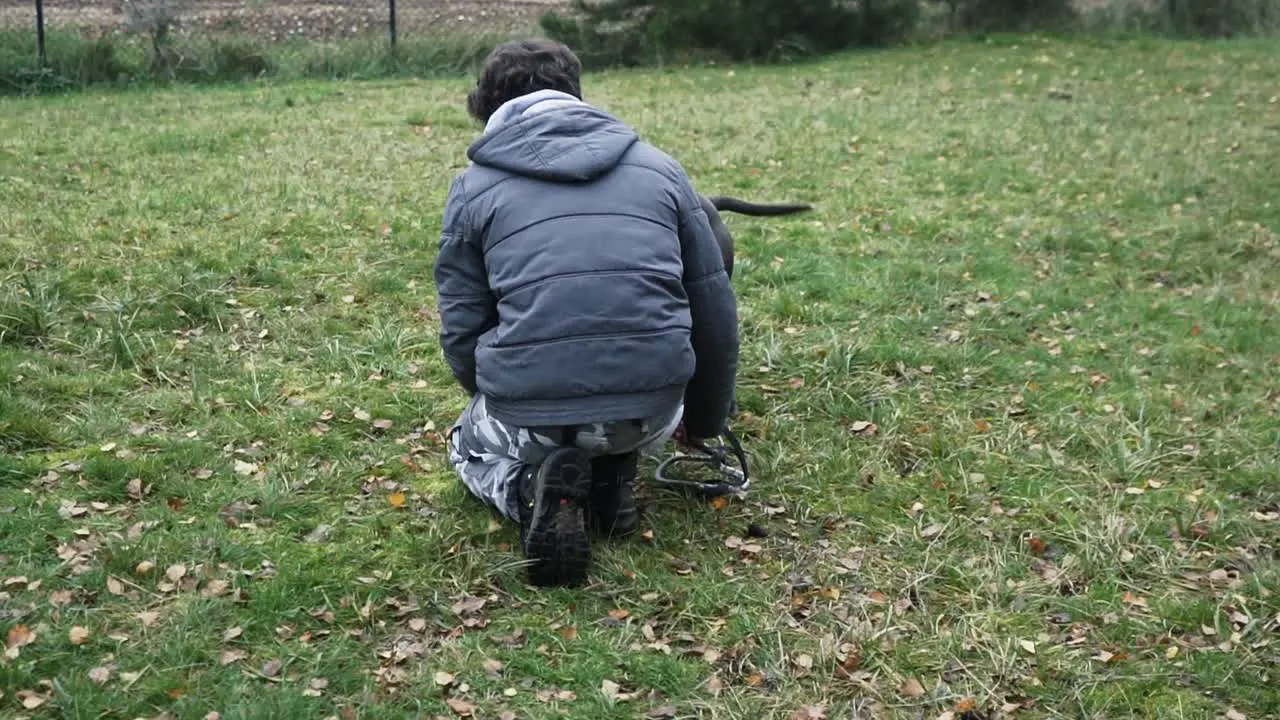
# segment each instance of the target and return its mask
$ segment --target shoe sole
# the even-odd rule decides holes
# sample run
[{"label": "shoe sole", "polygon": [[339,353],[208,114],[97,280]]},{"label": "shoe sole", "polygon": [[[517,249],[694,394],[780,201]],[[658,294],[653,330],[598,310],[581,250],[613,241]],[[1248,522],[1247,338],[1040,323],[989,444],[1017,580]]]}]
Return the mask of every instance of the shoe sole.
[{"label": "shoe sole", "polygon": [[527,534],[526,556],[532,562],[528,569],[530,583],[539,586],[575,585],[584,581],[591,557],[590,542],[585,529],[585,506],[588,499],[591,482],[590,466],[579,450],[567,448],[554,451],[539,470],[535,482],[535,502],[532,521]]}]

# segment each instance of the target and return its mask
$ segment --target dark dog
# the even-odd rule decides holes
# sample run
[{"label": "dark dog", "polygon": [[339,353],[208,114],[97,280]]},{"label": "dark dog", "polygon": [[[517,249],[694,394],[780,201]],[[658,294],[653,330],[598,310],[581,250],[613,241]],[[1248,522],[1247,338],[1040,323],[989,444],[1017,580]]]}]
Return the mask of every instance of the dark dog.
[{"label": "dark dog", "polygon": [[807,204],[757,204],[726,196],[708,196],[699,194],[704,211],[708,217],[722,254],[724,266],[731,280],[733,276],[735,248],[733,236],[720,216],[720,212],[728,211],[751,216],[775,216],[793,214],[813,209]]}]

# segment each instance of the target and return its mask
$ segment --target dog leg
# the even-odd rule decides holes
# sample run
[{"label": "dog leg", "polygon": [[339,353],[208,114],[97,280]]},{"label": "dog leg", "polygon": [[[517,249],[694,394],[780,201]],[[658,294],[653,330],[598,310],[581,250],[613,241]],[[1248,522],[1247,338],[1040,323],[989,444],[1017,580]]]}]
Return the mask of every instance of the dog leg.
[{"label": "dog leg", "polygon": [[707,216],[721,252],[723,264],[730,281],[732,281],[735,255],[735,243],[731,233],[721,217],[718,209],[712,200],[705,195],[699,194],[700,199],[703,209]]}]

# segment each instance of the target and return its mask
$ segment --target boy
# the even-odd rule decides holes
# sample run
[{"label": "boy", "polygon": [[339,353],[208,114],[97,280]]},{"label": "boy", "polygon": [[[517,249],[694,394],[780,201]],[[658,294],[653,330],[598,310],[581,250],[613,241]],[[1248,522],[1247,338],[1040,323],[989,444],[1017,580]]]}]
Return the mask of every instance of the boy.
[{"label": "boy", "polygon": [[681,423],[688,438],[712,438],[722,433],[733,401],[739,346],[735,301],[709,221],[683,168],[616,118],[582,101],[580,62],[570,49],[552,41],[526,41],[501,44],[489,55],[467,100],[468,113],[485,127],[466,152],[471,164],[453,180],[446,200],[439,254],[435,266],[443,352],[455,378],[472,399],[449,435],[451,462],[468,491],[520,526],[520,541],[534,585],[576,585],[584,579],[591,557],[588,531],[620,538],[636,531],[637,517],[632,489],[639,454],[660,448]]}]

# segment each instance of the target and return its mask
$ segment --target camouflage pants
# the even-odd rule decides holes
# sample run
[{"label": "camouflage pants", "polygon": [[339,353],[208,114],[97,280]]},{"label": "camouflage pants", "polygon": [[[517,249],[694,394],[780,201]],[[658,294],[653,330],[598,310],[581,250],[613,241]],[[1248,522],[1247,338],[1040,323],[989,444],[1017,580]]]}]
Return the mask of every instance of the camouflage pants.
[{"label": "camouflage pants", "polygon": [[[488,415],[483,395],[477,393],[449,432],[449,451],[451,464],[470,493],[511,520],[517,521],[517,479],[526,466],[539,464],[550,451],[562,445],[565,427],[527,428],[508,425]],[[642,453],[656,452],[669,439],[682,418],[684,406],[679,405],[656,417],[626,421],[578,425],[575,444],[590,458],[638,451]]]}]

